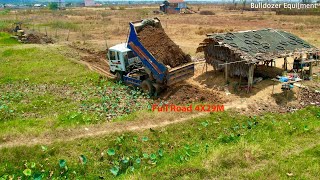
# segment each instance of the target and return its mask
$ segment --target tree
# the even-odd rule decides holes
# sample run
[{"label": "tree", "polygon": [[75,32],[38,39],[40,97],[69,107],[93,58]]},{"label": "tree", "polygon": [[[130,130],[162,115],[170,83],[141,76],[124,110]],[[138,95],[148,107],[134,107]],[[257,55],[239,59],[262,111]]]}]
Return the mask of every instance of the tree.
[{"label": "tree", "polygon": [[51,10],[56,10],[60,7],[58,7],[58,3],[54,2],[50,3],[49,2],[48,8]]}]

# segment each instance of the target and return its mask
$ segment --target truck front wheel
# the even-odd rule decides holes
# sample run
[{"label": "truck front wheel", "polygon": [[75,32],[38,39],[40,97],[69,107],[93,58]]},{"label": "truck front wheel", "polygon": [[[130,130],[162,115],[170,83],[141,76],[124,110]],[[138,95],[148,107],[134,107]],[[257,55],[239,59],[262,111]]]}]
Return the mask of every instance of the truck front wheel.
[{"label": "truck front wheel", "polygon": [[116,71],[115,76],[116,76],[116,80],[119,81],[123,81],[123,73],[119,71]]},{"label": "truck front wheel", "polygon": [[153,96],[154,94],[155,89],[154,88],[151,81],[149,80],[145,80],[141,83],[141,87],[144,93],[148,94],[149,96]]}]

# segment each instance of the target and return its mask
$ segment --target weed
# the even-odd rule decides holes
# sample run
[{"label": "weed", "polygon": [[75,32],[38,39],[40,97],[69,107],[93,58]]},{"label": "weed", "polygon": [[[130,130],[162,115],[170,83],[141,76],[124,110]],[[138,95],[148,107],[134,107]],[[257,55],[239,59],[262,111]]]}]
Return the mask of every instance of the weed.
[{"label": "weed", "polygon": [[47,26],[51,27],[55,29],[66,29],[76,31],[80,29],[78,25],[74,23],[70,22],[61,21],[59,20],[55,20],[57,21],[53,21],[47,24],[44,25]]}]

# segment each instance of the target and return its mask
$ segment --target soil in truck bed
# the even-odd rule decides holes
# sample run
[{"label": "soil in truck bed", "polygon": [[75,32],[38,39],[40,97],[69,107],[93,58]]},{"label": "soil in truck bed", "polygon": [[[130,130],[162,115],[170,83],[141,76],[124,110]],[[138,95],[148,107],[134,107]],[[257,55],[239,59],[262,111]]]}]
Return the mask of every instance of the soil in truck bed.
[{"label": "soil in truck bed", "polygon": [[186,63],[191,62],[191,60],[190,56],[184,53],[179,46],[174,43],[167,35],[162,27],[158,28],[149,25],[145,27],[138,33],[138,36],[140,41],[143,45],[157,60],[158,61],[173,68]]}]

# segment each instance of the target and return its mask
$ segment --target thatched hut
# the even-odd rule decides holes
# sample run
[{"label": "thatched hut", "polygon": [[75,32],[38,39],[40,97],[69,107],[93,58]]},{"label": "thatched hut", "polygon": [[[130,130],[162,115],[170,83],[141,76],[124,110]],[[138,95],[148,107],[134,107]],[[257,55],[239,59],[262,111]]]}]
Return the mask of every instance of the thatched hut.
[{"label": "thatched hut", "polygon": [[255,65],[261,63],[267,64],[279,58],[284,58],[286,62],[287,57],[291,56],[295,53],[314,53],[318,51],[318,49],[300,38],[290,33],[284,31],[273,29],[264,29],[260,30],[254,30],[229,33],[225,33],[207,34],[207,38],[201,43],[197,50],[197,53],[203,51],[205,56],[206,62],[214,67],[214,69],[225,69],[226,81],[229,76],[240,76],[248,78],[248,86],[251,87],[252,85],[254,70]]}]

